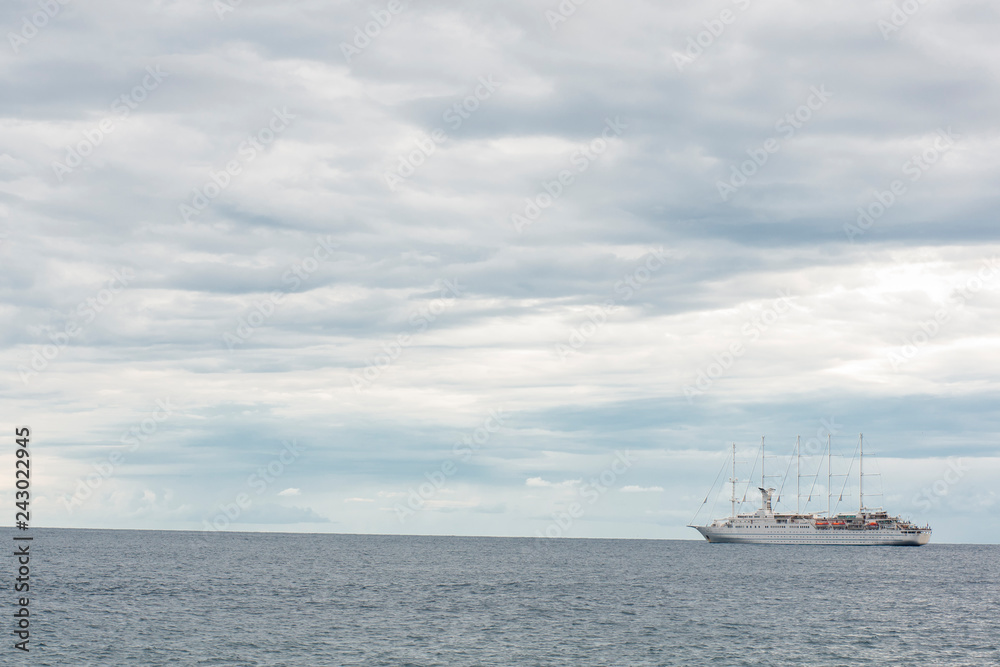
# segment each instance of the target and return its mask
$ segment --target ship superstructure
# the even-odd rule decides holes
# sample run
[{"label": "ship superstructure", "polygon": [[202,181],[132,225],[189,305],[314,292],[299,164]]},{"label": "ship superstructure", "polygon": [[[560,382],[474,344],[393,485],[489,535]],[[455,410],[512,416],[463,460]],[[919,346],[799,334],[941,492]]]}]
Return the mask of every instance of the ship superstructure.
[{"label": "ship superstructure", "polygon": [[730,517],[715,520],[707,525],[693,525],[709,542],[718,543],[871,545],[920,546],[929,543],[931,532],[930,526],[919,527],[897,516],[891,516],[880,508],[873,509],[864,507],[863,436],[859,441],[861,460],[859,467],[859,504],[857,512],[830,513],[830,495],[828,486],[828,510],[824,512],[775,512],[771,506],[775,488],[765,488],[763,468],[763,441],[761,448],[761,506],[753,513],[736,513],[736,450],[733,444],[732,509]]}]

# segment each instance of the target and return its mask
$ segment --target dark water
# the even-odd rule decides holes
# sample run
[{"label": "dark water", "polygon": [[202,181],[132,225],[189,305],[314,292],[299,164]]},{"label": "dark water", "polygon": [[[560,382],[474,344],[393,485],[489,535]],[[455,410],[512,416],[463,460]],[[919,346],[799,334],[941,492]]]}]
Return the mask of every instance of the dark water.
[{"label": "dark water", "polygon": [[[920,548],[715,545],[696,541],[554,540],[541,543],[530,539],[316,535],[224,534],[206,542],[199,533],[33,529],[32,651],[28,660],[14,654],[9,638],[0,650],[2,664],[49,665],[714,665],[1000,665],[1000,546],[932,545]],[[5,605],[13,603],[13,591],[4,585]],[[1,535],[11,545],[11,530]]]}]

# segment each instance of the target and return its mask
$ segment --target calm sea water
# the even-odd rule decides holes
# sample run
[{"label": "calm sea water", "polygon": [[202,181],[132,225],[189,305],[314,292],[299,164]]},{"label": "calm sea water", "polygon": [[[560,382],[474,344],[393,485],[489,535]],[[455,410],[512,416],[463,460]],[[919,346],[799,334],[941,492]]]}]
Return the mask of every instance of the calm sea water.
[{"label": "calm sea water", "polygon": [[[935,545],[919,548],[714,545],[699,541],[549,540],[482,538],[224,533],[207,541],[198,533],[33,529],[32,652],[27,660],[15,655],[10,638],[0,650],[0,663],[34,665],[289,665],[314,667],[330,665],[1000,665],[1000,546]],[[10,545],[11,530],[1,532]]]}]

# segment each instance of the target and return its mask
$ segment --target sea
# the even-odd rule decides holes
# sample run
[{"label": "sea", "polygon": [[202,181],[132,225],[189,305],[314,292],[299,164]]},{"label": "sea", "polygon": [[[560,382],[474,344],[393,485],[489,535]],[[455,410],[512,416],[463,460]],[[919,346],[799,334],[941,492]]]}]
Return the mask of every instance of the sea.
[{"label": "sea", "polygon": [[[600,665],[1000,665],[1000,546],[933,544],[920,548],[711,544],[703,541],[596,539],[567,539],[31,529],[30,653],[14,650],[13,619],[8,613],[5,646],[0,647],[0,665],[170,665],[275,666]],[[7,584],[4,605],[13,611],[16,595]],[[6,580],[13,583],[15,563],[8,557]],[[10,546],[14,530],[0,531]]]}]

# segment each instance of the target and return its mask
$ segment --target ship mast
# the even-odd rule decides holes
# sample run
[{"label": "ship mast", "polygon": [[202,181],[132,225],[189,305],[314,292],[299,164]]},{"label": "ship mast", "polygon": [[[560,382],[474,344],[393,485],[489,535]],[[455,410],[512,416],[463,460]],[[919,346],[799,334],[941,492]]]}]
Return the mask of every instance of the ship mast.
[{"label": "ship mast", "polygon": [[761,506],[762,511],[770,509],[770,495],[766,489],[765,460],[765,439],[762,435],[761,450],[761,465],[762,469],[761,474],[761,486],[760,488],[762,493]]},{"label": "ship mast", "polygon": [[765,488],[765,463],[764,440],[764,436],[762,436],[761,453],[761,465],[762,469],[761,476],[761,488]]},{"label": "ship mast", "polygon": [[736,445],[734,441],[733,446],[732,455],[732,475],[730,480],[732,485],[731,506],[731,517],[736,517],[736,512],[735,508],[736,500],[736,485],[737,481],[736,476]]},{"label": "ship mast", "polygon": [[864,508],[863,499],[863,444],[863,434],[859,434],[859,450],[860,454],[859,459],[859,514],[863,513]]},{"label": "ship mast", "polygon": [[797,479],[796,486],[796,514],[799,514],[800,510],[800,478],[801,480],[800,471],[800,437],[797,435],[796,446],[796,475]]},{"label": "ship mast", "polygon": [[831,434],[828,434],[828,509],[827,513],[828,519],[831,515],[832,480],[832,473],[831,442]]}]

